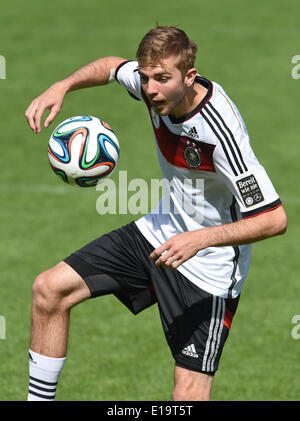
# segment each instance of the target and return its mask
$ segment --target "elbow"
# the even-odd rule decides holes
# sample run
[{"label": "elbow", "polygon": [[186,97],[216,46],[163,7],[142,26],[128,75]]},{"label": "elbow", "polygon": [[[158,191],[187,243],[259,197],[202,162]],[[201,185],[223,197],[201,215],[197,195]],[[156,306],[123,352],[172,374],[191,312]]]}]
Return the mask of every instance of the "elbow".
[{"label": "elbow", "polygon": [[277,220],[274,228],[276,229],[276,235],[284,235],[287,230],[288,223],[288,219],[286,214],[283,208],[281,206],[281,211],[280,216]]},{"label": "elbow", "polygon": [[285,222],[283,222],[277,225],[276,234],[274,235],[282,235],[286,233],[287,229],[287,221]]},{"label": "elbow", "polygon": [[279,231],[280,236],[281,235],[286,233],[288,224],[287,218],[285,218],[285,219],[281,224]]}]

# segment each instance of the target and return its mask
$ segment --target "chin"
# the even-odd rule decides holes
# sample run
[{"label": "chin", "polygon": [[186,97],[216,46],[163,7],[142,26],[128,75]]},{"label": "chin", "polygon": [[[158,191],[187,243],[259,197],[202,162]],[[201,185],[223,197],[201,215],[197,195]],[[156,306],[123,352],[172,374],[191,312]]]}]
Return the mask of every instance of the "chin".
[{"label": "chin", "polygon": [[170,113],[168,111],[162,110],[160,111],[156,111],[156,115],[157,114],[161,116],[166,116]]},{"label": "chin", "polygon": [[170,107],[165,108],[167,107],[161,109],[155,110],[155,111],[158,115],[165,116],[169,115],[171,112]]}]

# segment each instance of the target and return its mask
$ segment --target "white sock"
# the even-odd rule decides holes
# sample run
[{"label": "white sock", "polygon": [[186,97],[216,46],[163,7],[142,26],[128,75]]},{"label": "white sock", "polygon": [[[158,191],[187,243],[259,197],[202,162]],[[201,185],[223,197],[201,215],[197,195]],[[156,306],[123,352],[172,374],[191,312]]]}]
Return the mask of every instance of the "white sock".
[{"label": "white sock", "polygon": [[59,376],[62,370],[66,358],[55,358],[44,356],[29,350],[29,372],[30,380],[29,382],[28,401],[54,401],[55,397],[57,384]]}]

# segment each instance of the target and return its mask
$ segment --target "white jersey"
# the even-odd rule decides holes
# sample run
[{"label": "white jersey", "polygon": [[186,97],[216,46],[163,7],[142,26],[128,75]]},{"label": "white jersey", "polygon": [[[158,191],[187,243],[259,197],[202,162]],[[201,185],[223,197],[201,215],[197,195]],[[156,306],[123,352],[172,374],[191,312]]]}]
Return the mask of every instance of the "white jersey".
[{"label": "white jersey", "polygon": [[[197,75],[196,82],[207,88],[207,94],[198,106],[186,116],[177,119],[171,116],[160,116],[155,113],[142,90],[137,61],[130,61],[121,64],[116,71],[116,79],[134,97],[145,102],[149,111],[153,127],[158,157],[166,187],[158,207],[136,221],[137,226],[153,247],[157,248],[175,234],[228,223],[244,218],[252,217],[280,206],[281,202],[266,172],[253,153],[246,127],[238,110],[219,84]],[[225,298],[234,298],[239,295],[249,269],[251,254],[251,245],[208,247],[200,251],[194,256],[179,266],[177,270],[197,286],[210,293]]]}]

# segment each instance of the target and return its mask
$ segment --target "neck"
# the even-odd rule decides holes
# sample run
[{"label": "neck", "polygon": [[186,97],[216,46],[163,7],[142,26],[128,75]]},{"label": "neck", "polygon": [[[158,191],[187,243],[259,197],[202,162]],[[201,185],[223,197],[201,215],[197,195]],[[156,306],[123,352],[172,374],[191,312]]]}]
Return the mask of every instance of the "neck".
[{"label": "neck", "polygon": [[195,81],[193,85],[192,86],[187,88],[185,95],[180,103],[176,108],[172,114],[175,118],[179,118],[187,114],[195,109],[200,103],[206,95],[207,93],[207,89],[200,84],[196,82]]}]

